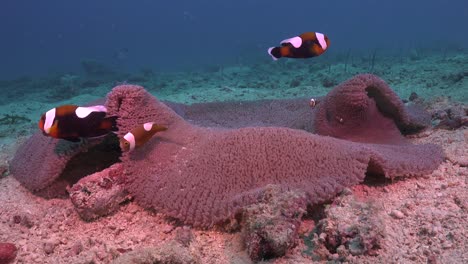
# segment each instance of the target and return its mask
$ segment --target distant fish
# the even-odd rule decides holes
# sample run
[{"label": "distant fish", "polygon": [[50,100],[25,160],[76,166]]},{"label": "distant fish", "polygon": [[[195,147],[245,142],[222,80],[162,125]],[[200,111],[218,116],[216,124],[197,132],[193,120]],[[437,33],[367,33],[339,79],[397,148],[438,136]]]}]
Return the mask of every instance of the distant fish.
[{"label": "distant fish", "polygon": [[276,60],[282,57],[295,58],[308,58],[318,56],[326,51],[330,44],[329,40],[327,36],[321,33],[315,32],[307,32],[292,38],[286,39],[280,42],[281,46],[279,47],[272,47],[268,49],[268,54],[275,60]]},{"label": "distant fish", "polygon": [[158,125],[152,122],[149,122],[142,125],[136,127],[125,135],[124,137],[120,139],[120,146],[123,151],[131,151],[138,147],[142,146],[144,144],[152,138],[154,134],[158,132],[167,130],[167,128],[163,126]]},{"label": "distant fish", "polygon": [[188,11],[184,11],[183,14],[184,20],[187,20],[192,21],[196,18],[195,17],[192,13]]},{"label": "distant fish", "polygon": [[114,52],[114,53],[113,57],[117,60],[122,61],[127,59],[128,57],[129,49],[127,48],[123,48],[121,49],[120,49]]},{"label": "distant fish", "polygon": [[82,107],[75,105],[64,105],[51,109],[41,116],[38,125],[45,135],[50,137],[63,139],[74,142],[79,142],[83,138],[90,138],[103,136],[113,131],[117,131],[116,116],[106,117],[107,111],[106,107],[101,105]]}]

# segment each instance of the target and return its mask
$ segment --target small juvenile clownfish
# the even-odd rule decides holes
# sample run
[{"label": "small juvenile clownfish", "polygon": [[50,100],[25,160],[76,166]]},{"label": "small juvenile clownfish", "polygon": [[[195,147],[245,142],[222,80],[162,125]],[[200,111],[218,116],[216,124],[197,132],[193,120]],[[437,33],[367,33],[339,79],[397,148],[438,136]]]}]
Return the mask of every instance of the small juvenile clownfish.
[{"label": "small juvenile clownfish", "polygon": [[321,33],[315,32],[307,32],[298,36],[287,39],[280,42],[281,46],[279,47],[272,47],[268,49],[268,54],[275,60],[276,60],[282,57],[295,58],[307,58],[319,56],[325,52],[329,46],[330,42],[327,36]]},{"label": "small juvenile clownfish", "polygon": [[83,138],[91,138],[103,136],[113,131],[117,131],[116,116],[106,117],[107,111],[106,107],[101,105],[82,107],[75,105],[63,105],[52,109],[43,114],[40,119],[38,125],[43,132],[44,135],[74,142],[79,142]]},{"label": "small juvenile clownfish", "polygon": [[144,144],[152,138],[154,134],[158,132],[167,130],[167,128],[163,126],[158,125],[152,122],[149,122],[142,125],[136,127],[125,135],[124,137],[120,139],[120,146],[123,151],[131,151],[138,147],[142,146]]}]

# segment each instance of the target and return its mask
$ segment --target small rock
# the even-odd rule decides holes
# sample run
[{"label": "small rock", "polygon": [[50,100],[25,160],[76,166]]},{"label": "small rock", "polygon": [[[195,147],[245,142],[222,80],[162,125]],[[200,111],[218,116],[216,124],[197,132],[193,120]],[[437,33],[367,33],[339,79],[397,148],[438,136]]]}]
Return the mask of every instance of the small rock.
[{"label": "small rock", "polygon": [[315,223],[313,220],[309,219],[306,219],[301,222],[298,233],[302,236],[306,236],[307,235],[311,232],[312,232],[315,227]]},{"label": "small rock", "polygon": [[170,233],[176,228],[172,225],[167,224],[167,226],[166,224],[163,228],[162,226],[162,232],[166,234]]},{"label": "small rock", "polygon": [[20,246],[18,247],[24,247],[27,243],[27,239],[23,239],[25,240],[21,240],[16,243]]},{"label": "small rock", "polygon": [[136,205],[136,204],[131,203],[131,204],[128,205],[127,210],[129,213],[134,214],[138,212],[141,208]]},{"label": "small rock", "polygon": [[408,216],[409,214],[408,209],[406,208],[401,208],[401,212],[405,215],[403,216]]},{"label": "small rock", "polygon": [[69,253],[71,254],[69,255],[75,256],[81,253],[83,249],[83,245],[82,245],[81,241],[76,241],[72,246]]},{"label": "small rock", "polygon": [[289,249],[295,246],[301,219],[307,207],[305,194],[292,191],[288,192],[281,192],[277,186],[269,185],[262,194],[259,202],[244,209],[242,232],[248,255],[254,261],[258,261],[265,259],[284,256]]},{"label": "small rock", "polygon": [[[118,210],[121,203],[129,199],[129,195],[123,185],[120,181],[119,174],[123,169],[121,164],[117,163],[108,168],[90,175],[80,180],[70,188],[68,190],[72,202],[77,212],[83,220],[90,221],[102,216],[107,215]],[[131,217],[134,217],[132,213]]]},{"label": "small rock", "polygon": [[339,245],[341,246],[338,246],[336,250],[337,254],[339,254],[339,256],[344,257],[348,255],[348,251],[344,245]]},{"label": "small rock", "polygon": [[40,260],[40,255],[37,253],[31,253],[29,256],[30,260],[29,261],[36,263],[38,262],[36,262],[39,258]]},{"label": "small rock", "polygon": [[362,255],[365,251],[364,245],[362,244],[360,239],[358,238],[352,238],[348,243],[348,249],[351,254],[355,256],[360,255]]},{"label": "small rock", "polygon": [[142,263],[191,263],[195,264],[202,263],[199,257],[197,252],[192,251],[182,246],[178,243],[174,241],[170,241],[158,246],[159,247],[137,249],[123,254],[112,262],[114,264]]},{"label": "small rock", "polygon": [[360,255],[375,255],[380,248],[382,248],[382,243],[385,233],[381,207],[376,204],[358,201],[352,196],[345,196],[343,200],[338,204],[333,204],[324,210],[325,217],[318,222],[314,232],[314,245],[311,249],[314,255],[319,253],[318,248],[322,252],[326,252],[326,256],[336,253],[340,256],[340,261],[351,255],[355,256]]},{"label": "small rock", "polygon": [[50,254],[54,253],[54,251],[56,247],[59,243],[59,241],[52,239],[53,240],[46,241],[43,246],[44,252],[49,255]]},{"label": "small rock", "polygon": [[440,242],[445,242],[446,240],[446,235],[441,233],[442,234],[440,234],[436,237],[438,238]]},{"label": "small rock", "polygon": [[437,264],[437,259],[436,255],[432,254],[428,256],[427,259],[427,263],[430,264]]},{"label": "small rock", "polygon": [[462,116],[460,121],[462,126],[468,126],[468,116]]},{"label": "small rock", "polygon": [[2,176],[7,176],[8,174],[8,166],[2,165],[0,167],[0,178],[4,177]]},{"label": "small rock", "polygon": [[409,97],[409,101],[413,101],[419,98],[418,94],[416,92],[412,92]]},{"label": "small rock", "polygon": [[425,189],[425,185],[422,183],[417,182],[416,184],[419,189]]},{"label": "small rock", "polygon": [[345,195],[344,196],[353,194],[352,190],[349,188],[344,188],[341,193],[341,195]]},{"label": "small rock", "polygon": [[404,218],[404,214],[400,211],[398,210],[394,210],[389,214],[392,216],[396,219],[400,219]]},{"label": "small rock", "polygon": [[97,258],[102,261],[105,259],[106,259],[107,255],[106,251],[104,250],[105,249],[99,248],[95,250],[94,253]]},{"label": "small rock", "polygon": [[321,233],[319,236],[320,241],[323,241],[321,242],[326,241],[327,235],[326,233]]},{"label": "small rock", "polygon": [[444,120],[448,118],[448,113],[445,111],[443,110],[439,110],[433,114],[434,118],[435,118],[439,119]]},{"label": "small rock", "polygon": [[334,253],[336,254],[332,254],[330,257],[330,260],[338,261],[340,257],[338,253]]},{"label": "small rock", "polygon": [[12,262],[16,257],[17,252],[17,248],[14,244],[10,243],[4,243],[0,242],[0,263],[5,264]]},{"label": "small rock", "polygon": [[442,231],[443,230],[441,225],[439,224],[441,223],[435,223],[432,227],[431,231],[431,235],[433,236]]},{"label": "small rock", "polygon": [[452,248],[453,244],[449,241],[445,241],[442,245],[443,250],[444,249],[447,249]]},{"label": "small rock", "polygon": [[13,216],[13,221],[15,224],[19,224],[25,227],[30,228],[33,226],[34,226],[33,215],[27,212],[22,212]]},{"label": "small rock", "polygon": [[181,228],[177,228],[176,231],[175,240],[187,247],[188,247],[193,239],[194,236],[192,231],[189,226],[185,226]]}]

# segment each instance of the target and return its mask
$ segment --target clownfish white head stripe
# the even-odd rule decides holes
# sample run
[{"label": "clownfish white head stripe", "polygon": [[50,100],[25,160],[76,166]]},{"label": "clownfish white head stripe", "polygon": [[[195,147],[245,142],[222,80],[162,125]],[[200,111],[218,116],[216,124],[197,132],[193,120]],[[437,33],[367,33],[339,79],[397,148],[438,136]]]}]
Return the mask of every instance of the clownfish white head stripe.
[{"label": "clownfish white head stripe", "polygon": [[56,110],[55,108],[52,109],[46,112],[45,117],[44,128],[44,132],[47,134],[49,134],[54,121],[55,120]]},{"label": "clownfish white head stripe", "polygon": [[135,136],[130,132],[128,132],[124,137],[124,138],[129,144],[129,151],[131,151],[135,149],[136,143]]},{"label": "clownfish white head stripe", "polygon": [[83,107],[77,107],[76,111],[75,109],[76,116],[80,118],[84,118],[86,117],[93,112],[106,112],[107,114],[107,109],[105,106],[99,105],[95,105],[97,106]]},{"label": "clownfish white head stripe", "polygon": [[327,45],[324,34],[316,32],[316,36],[318,41],[319,41],[319,43],[323,50],[326,50],[327,49]]},{"label": "clownfish white head stripe", "polygon": [[293,47],[297,48],[301,47],[302,43],[302,41],[301,37],[297,36],[292,38],[286,39],[280,42],[280,44],[289,43],[292,45],[293,45]]}]

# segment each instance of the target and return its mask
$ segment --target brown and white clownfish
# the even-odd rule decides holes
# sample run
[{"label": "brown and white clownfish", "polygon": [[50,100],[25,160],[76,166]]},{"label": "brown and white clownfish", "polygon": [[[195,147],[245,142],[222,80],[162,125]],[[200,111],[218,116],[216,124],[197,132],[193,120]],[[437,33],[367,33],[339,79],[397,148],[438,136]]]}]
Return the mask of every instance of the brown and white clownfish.
[{"label": "brown and white clownfish", "polygon": [[38,124],[44,135],[56,138],[63,139],[74,142],[79,142],[83,138],[92,138],[106,135],[110,132],[117,131],[116,116],[106,117],[107,111],[106,107],[101,105],[82,107],[75,105],[63,105],[52,109],[43,114]]},{"label": "brown and white clownfish", "polygon": [[327,36],[321,33],[315,32],[307,32],[298,36],[287,39],[280,42],[281,46],[279,47],[272,47],[268,49],[268,54],[275,60],[276,60],[282,57],[295,58],[307,58],[319,56],[325,52],[329,46],[330,42]]},{"label": "brown and white clownfish", "polygon": [[123,151],[133,151],[136,147],[140,147],[152,138],[154,134],[158,132],[167,130],[165,126],[158,125],[152,122],[149,122],[142,125],[137,126],[125,135],[120,139],[120,146]]}]

